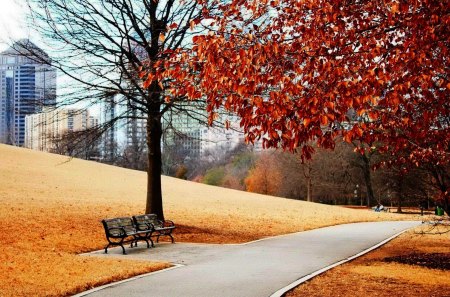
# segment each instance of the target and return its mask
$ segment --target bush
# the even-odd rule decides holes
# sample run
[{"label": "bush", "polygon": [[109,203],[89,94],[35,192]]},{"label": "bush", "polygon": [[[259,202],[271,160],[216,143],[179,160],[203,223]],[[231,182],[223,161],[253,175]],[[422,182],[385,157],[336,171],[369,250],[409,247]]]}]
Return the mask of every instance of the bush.
[{"label": "bush", "polygon": [[176,178],[182,179],[186,180],[187,178],[187,174],[188,170],[186,166],[182,165],[178,167],[176,172],[175,175]]},{"label": "bush", "polygon": [[218,186],[222,186],[223,180],[225,176],[225,169],[222,165],[221,167],[217,167],[209,169],[206,173],[203,179],[203,183],[210,185]]}]

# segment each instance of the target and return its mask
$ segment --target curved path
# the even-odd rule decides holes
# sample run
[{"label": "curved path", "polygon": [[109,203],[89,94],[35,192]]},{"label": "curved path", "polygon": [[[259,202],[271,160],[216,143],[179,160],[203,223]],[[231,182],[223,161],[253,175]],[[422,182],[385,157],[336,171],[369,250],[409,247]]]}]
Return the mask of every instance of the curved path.
[{"label": "curved path", "polygon": [[[265,239],[240,245],[166,244],[160,244],[149,250],[144,248],[128,249],[129,255],[124,256],[129,259],[135,258],[170,261],[183,266],[112,285],[99,289],[83,293],[77,296],[149,296],[174,297],[178,296],[189,297],[212,296],[216,297],[227,296],[263,297],[280,295],[281,289],[295,283],[301,283],[306,276],[358,254],[407,229],[420,225],[420,222],[402,221],[398,222],[378,222],[347,224],[323,228]],[[105,255],[100,251],[89,254],[96,256],[121,257],[119,249],[112,249],[110,254]]]}]

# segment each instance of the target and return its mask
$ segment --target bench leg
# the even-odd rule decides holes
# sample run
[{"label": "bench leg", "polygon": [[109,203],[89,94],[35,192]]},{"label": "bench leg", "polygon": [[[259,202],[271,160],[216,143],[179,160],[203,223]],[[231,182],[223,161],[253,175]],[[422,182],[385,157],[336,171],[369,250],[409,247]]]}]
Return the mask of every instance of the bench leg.
[{"label": "bench leg", "polygon": [[165,234],[167,233],[159,233],[157,236],[157,243],[159,243],[159,240],[160,236],[169,236],[171,238],[171,242],[174,243],[175,243],[173,236],[172,237],[171,233]]},{"label": "bench leg", "polygon": [[121,249],[122,247],[123,255],[126,255],[126,252],[124,247],[122,243],[120,245]]},{"label": "bench leg", "polygon": [[122,250],[124,255],[126,255],[126,253],[125,249],[123,245],[123,243],[125,239],[125,237],[120,239],[122,240],[121,241],[115,244],[118,245],[122,248]]},{"label": "bench leg", "polygon": [[[109,253],[108,252],[108,248],[111,246],[120,246],[122,249],[124,255],[126,254],[125,247],[124,249],[123,243],[125,239],[126,238],[121,238],[121,240],[119,242],[115,241],[113,241],[109,238],[107,238],[108,242],[109,242],[107,246],[105,248],[105,254]],[[133,243],[134,242],[130,243],[133,244]]]},{"label": "bench leg", "polygon": [[110,245],[110,242],[105,248],[105,254],[107,254],[108,249]]}]

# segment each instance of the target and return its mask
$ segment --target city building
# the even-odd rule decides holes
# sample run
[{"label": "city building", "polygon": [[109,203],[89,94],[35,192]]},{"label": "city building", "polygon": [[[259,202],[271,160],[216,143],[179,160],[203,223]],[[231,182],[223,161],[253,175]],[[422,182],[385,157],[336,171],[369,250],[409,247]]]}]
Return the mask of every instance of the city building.
[{"label": "city building", "polygon": [[200,131],[200,157],[204,159],[209,158],[210,154],[219,153],[225,153],[233,150],[240,144],[244,142],[244,137],[243,133],[232,129],[219,128],[215,127],[210,127],[208,128],[202,128]]},{"label": "city building", "polygon": [[118,105],[115,97],[111,96],[101,103],[100,110],[100,124],[105,130],[102,137],[100,152],[102,160],[105,162],[113,163],[117,153],[117,123],[116,121]]},{"label": "city building", "polygon": [[99,118],[94,116],[92,116],[90,115],[88,119],[88,125],[90,128],[94,127],[98,127],[99,125]]},{"label": "city building", "polygon": [[28,40],[24,39],[16,42],[8,49],[0,53],[0,143],[23,146],[25,139],[25,116],[42,111],[45,106],[56,106],[56,70],[43,63],[50,59],[47,54]]},{"label": "city building", "polygon": [[131,118],[127,119],[126,128],[126,147],[131,148],[139,148],[139,151],[142,146],[146,146],[146,142],[147,136],[146,125],[147,121],[144,119],[142,114],[136,110],[131,110]]},{"label": "city building", "polygon": [[24,146],[31,149],[50,152],[67,153],[62,151],[58,151],[58,146],[68,132],[73,132],[82,131],[94,127],[93,125],[98,124],[98,119],[92,116],[90,116],[88,110],[70,109],[56,109],[49,107],[44,107],[42,112],[25,116],[25,131]]},{"label": "city building", "polygon": [[[231,151],[244,141],[243,139],[244,135],[240,131],[237,117],[229,116],[227,117],[230,123],[229,129],[222,127],[210,127],[204,121],[196,119],[200,116],[206,120],[206,110],[192,106],[193,112],[189,113],[189,107],[183,113],[173,113],[163,118],[163,128],[164,132],[163,139],[163,150],[176,148],[181,153],[192,158],[206,159],[210,158],[212,154],[223,153]],[[224,119],[219,119],[219,122],[224,122]]]}]

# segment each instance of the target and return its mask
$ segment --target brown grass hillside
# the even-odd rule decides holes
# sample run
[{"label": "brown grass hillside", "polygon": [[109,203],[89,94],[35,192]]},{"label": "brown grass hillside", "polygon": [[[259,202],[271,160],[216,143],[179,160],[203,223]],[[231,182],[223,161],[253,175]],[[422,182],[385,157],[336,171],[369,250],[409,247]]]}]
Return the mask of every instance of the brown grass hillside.
[{"label": "brown grass hillside", "polygon": [[[303,296],[314,297],[330,296],[343,297],[349,296],[358,297],[374,296],[381,297],[401,296],[406,297],[422,297],[426,296],[443,297],[450,296],[450,272],[449,268],[450,250],[450,241],[449,226],[443,226],[439,228],[431,228],[427,226],[420,226],[403,234],[389,243],[374,251],[343,265],[337,267],[299,286],[287,294],[286,297],[299,297]],[[414,261],[399,262],[392,259],[411,259]]]},{"label": "brown grass hillside", "polygon": [[[167,264],[143,262],[110,260],[80,257],[77,253],[103,248],[105,241],[100,219],[108,217],[123,216],[142,213],[145,208],[146,173],[61,156],[8,146],[0,145],[0,241],[2,251],[0,255],[0,296],[38,296],[65,295],[81,291],[93,286],[134,275],[167,267]],[[278,198],[208,186],[163,176],[163,190],[166,218],[172,219],[180,227],[175,234],[177,241],[226,243],[241,242],[282,233],[287,233],[342,223],[405,218],[392,214],[382,214]]]}]

